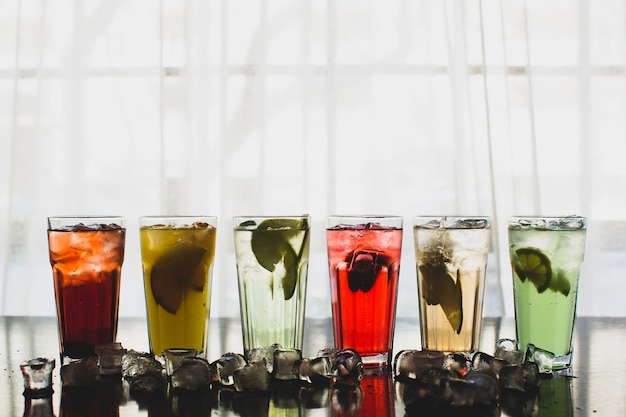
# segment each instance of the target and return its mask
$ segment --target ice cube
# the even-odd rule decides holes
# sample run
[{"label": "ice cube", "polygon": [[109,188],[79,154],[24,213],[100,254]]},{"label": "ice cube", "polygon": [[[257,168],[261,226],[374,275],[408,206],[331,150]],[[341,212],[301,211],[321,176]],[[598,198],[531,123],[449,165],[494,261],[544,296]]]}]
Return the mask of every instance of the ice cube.
[{"label": "ice cube", "polygon": [[440,401],[446,404],[456,407],[471,407],[475,405],[475,398],[477,390],[474,384],[466,380],[458,378],[449,378],[444,380],[441,389]]},{"label": "ice cube", "polygon": [[508,364],[503,360],[495,357],[483,352],[475,352],[472,358],[472,368],[475,370],[489,370],[498,375],[500,370]]},{"label": "ice cube", "polygon": [[276,343],[268,347],[254,348],[249,351],[248,358],[249,363],[256,362],[265,361],[268,372],[272,373],[273,369],[273,364],[274,352],[278,349],[282,348],[281,344]]},{"label": "ice cube", "polygon": [[489,226],[489,221],[486,219],[471,219],[461,219],[454,222],[450,227],[456,229],[483,229]]},{"label": "ice cube", "polygon": [[520,365],[510,365],[503,368],[500,372],[500,382],[503,389],[519,391],[522,392],[533,393],[537,391],[540,385],[540,375],[539,368],[535,362],[525,362]]},{"label": "ice cube", "polygon": [[352,349],[342,349],[333,353],[330,359],[331,361],[331,383],[334,388],[355,387],[359,385],[364,373],[364,366],[361,358],[358,352]]},{"label": "ice cube", "polygon": [[168,377],[170,377],[173,373],[181,364],[185,359],[195,357],[198,353],[197,349],[189,348],[173,348],[163,350],[163,357],[165,361],[165,366]]},{"label": "ice cube", "polygon": [[298,371],[298,378],[302,381],[315,385],[322,386],[326,386],[330,384],[331,378],[331,366],[330,359],[327,355],[314,358],[307,358],[299,361],[295,364]]},{"label": "ice cube", "polygon": [[270,392],[270,376],[268,372],[264,361],[259,362],[254,362],[247,365],[234,371],[234,386],[236,391],[241,392]]},{"label": "ice cube", "polygon": [[224,386],[234,386],[234,372],[238,369],[245,367],[247,363],[242,354],[229,352],[224,354],[218,359],[211,364],[211,366],[214,370],[214,375],[217,382]]},{"label": "ice cube", "polygon": [[465,355],[461,353],[452,353],[445,355],[442,368],[451,371],[460,375],[467,373],[471,366],[471,363]]},{"label": "ice cube", "polygon": [[288,349],[282,348],[274,351],[273,366],[273,377],[278,380],[293,380],[298,379],[298,370],[295,363],[302,359],[302,352],[298,349]]},{"label": "ice cube", "polygon": [[123,348],[121,343],[116,342],[106,344],[96,345],[95,352],[98,358],[98,362],[101,375],[121,375],[122,371],[122,358],[127,351]]},{"label": "ice cube", "polygon": [[46,396],[52,394],[52,372],[56,364],[55,359],[52,359],[39,357],[20,364],[20,368],[24,381],[25,395],[33,398]]},{"label": "ice cube", "polygon": [[500,339],[496,341],[494,357],[501,359],[505,361],[511,365],[517,365],[522,363],[524,359],[524,353],[519,350],[518,345],[516,341],[512,339]]},{"label": "ice cube", "polygon": [[537,364],[540,373],[548,374],[552,374],[555,358],[555,354],[549,351],[541,349],[532,344],[528,344],[527,349],[525,355],[525,361],[531,362],[535,362]]},{"label": "ice cube", "polygon": [[93,386],[100,382],[100,373],[96,358],[92,356],[69,362],[69,363],[61,367],[61,378],[63,387],[82,387]]},{"label": "ice cube", "polygon": [[143,352],[138,352],[134,350],[128,350],[122,357],[122,376],[126,379],[131,379],[139,375],[150,373],[161,373],[163,369],[162,364],[158,361],[157,361],[153,355]]},{"label": "ice cube", "polygon": [[210,365],[205,359],[193,357],[195,358],[185,358],[171,375],[171,384],[172,388],[190,391],[196,391],[207,390],[210,388],[212,380],[211,374]]},{"label": "ice cube", "polygon": [[444,364],[444,353],[439,351],[417,350],[402,350],[396,355],[393,367],[394,371],[394,375],[397,380],[419,380],[424,372],[432,368],[442,368]]}]

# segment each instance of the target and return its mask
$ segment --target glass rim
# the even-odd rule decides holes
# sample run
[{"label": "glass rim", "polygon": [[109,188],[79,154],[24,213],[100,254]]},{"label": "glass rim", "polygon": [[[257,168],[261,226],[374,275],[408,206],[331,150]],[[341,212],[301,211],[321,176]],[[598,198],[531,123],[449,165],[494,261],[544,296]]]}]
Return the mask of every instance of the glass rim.
[{"label": "glass rim", "polygon": [[[588,217],[576,215],[550,216],[529,215],[531,216],[510,216],[507,222],[508,228],[513,229],[557,230],[587,230]],[[567,221],[576,221],[579,223],[570,223]],[[553,223],[557,223],[556,228]]]},{"label": "glass rim", "polygon": [[333,214],[325,216],[327,219],[334,218],[366,218],[364,219],[373,218],[382,218],[386,219],[401,218],[405,217],[401,215],[383,214]]},{"label": "glass rim", "polygon": [[199,218],[213,218],[217,219],[217,216],[213,215],[145,215],[139,217],[140,221],[142,219],[158,219],[169,218],[178,219]]},{"label": "glass rim", "polygon": [[312,217],[308,214],[302,214],[298,215],[239,215],[233,216],[233,219],[254,219],[252,218],[261,219],[272,219],[295,218],[308,218]]},{"label": "glass rim", "polygon": [[463,229],[486,229],[491,228],[493,221],[491,216],[485,215],[417,215],[412,218],[414,228],[425,228],[432,229],[436,227],[426,227],[430,221],[437,220],[441,223],[438,228],[443,229],[453,229],[454,222],[466,220],[479,221],[484,221],[484,224],[477,225],[474,227],[466,227]]},{"label": "glass rim", "polygon": [[95,219],[99,218],[108,219],[125,219],[125,216],[117,215],[54,215],[50,216],[47,216],[48,219],[71,219],[75,218],[78,219],[82,218],[87,219]]},{"label": "glass rim", "polygon": [[571,219],[576,219],[585,220],[589,219],[585,216],[577,215],[514,215],[509,217],[509,221],[516,220],[524,220],[522,219],[535,220],[544,219],[548,220]]},{"label": "glass rim", "polygon": [[97,224],[100,225],[104,224],[109,225],[113,224],[117,226],[121,229],[126,229],[126,217],[114,215],[56,215],[47,217],[47,230],[52,231],[66,231],[66,229],[82,224],[88,226]]}]

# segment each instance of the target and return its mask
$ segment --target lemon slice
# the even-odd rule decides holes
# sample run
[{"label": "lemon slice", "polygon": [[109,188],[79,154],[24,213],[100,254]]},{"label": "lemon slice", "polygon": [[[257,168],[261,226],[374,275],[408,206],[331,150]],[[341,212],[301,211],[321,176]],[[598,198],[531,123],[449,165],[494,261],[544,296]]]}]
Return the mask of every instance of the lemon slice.
[{"label": "lemon slice", "polygon": [[150,281],[152,293],[155,301],[167,311],[172,314],[176,314],[182,302],[187,287],[191,285],[194,289],[198,289],[199,283],[194,278],[194,274],[200,265],[205,254],[206,250],[200,247],[194,246],[180,246],[166,253],[153,264]]},{"label": "lemon slice", "polygon": [[522,282],[527,279],[533,283],[539,293],[543,293],[550,285],[552,277],[552,271],[550,259],[540,250],[535,248],[526,247],[524,248],[519,248],[515,250],[515,255],[512,266],[515,272]]}]

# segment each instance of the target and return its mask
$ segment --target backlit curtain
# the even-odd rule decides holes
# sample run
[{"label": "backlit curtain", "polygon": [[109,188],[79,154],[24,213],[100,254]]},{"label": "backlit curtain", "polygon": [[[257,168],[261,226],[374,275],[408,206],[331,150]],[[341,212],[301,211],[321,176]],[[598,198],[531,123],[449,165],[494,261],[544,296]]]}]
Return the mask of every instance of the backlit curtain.
[{"label": "backlit curtain", "polygon": [[46,216],[57,214],[120,214],[128,217],[127,250],[123,271],[120,315],[145,315],[136,218],[145,214],[214,214],[220,218],[213,288],[212,316],[238,316],[238,304],[231,219],[233,215],[311,213],[313,224],[307,315],[321,317],[331,315],[323,217],[329,214],[379,213],[404,215],[405,229],[398,316],[418,317],[411,219],[416,214],[481,214],[493,217],[492,251],[489,258],[486,316],[512,315],[511,274],[507,253],[506,218],[514,214],[580,214],[590,217],[586,260],[579,298],[579,315],[624,315],[626,310],[620,296],[625,289],[626,245],[626,3],[618,0],[446,0],[87,0],[0,0],[0,315],[54,315],[54,302],[46,238]]}]

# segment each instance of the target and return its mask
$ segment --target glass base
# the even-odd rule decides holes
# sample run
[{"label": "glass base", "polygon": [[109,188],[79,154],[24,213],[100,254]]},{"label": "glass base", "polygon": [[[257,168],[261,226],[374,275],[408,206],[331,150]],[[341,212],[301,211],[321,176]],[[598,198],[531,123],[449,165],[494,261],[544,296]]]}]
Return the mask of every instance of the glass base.
[{"label": "glass base", "polygon": [[391,352],[387,352],[368,356],[361,356],[363,364],[366,369],[372,369],[374,368],[385,369],[390,367]]}]

